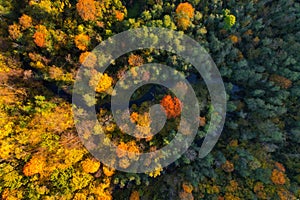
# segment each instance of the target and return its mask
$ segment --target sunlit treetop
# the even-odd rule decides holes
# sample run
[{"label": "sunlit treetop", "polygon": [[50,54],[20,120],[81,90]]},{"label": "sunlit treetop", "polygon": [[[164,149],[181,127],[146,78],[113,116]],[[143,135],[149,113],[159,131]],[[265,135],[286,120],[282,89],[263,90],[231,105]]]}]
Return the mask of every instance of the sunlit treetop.
[{"label": "sunlit treetop", "polygon": [[189,18],[193,18],[194,16],[194,10],[195,10],[191,4],[187,2],[183,3],[180,3],[176,9],[176,13],[177,15],[181,15],[181,17],[185,17],[184,16]]},{"label": "sunlit treetop", "polygon": [[24,14],[19,18],[19,22],[23,29],[26,29],[32,26],[32,18],[29,16],[25,14]]},{"label": "sunlit treetop", "polygon": [[91,20],[95,20],[96,18],[96,14],[97,10],[96,8],[96,4],[94,0],[79,0],[77,4],[76,5],[77,11],[79,15],[80,15],[82,19],[86,21]]},{"label": "sunlit treetop", "polygon": [[168,118],[174,118],[180,115],[181,113],[181,103],[179,99],[175,97],[174,98],[170,95],[166,95],[162,100],[160,104],[164,107],[167,117]]},{"label": "sunlit treetop", "polygon": [[195,10],[191,4],[187,2],[185,3],[181,3],[177,6],[176,10],[176,14],[177,24],[180,29],[187,30],[187,28],[191,25],[191,21],[194,16],[194,10]]}]

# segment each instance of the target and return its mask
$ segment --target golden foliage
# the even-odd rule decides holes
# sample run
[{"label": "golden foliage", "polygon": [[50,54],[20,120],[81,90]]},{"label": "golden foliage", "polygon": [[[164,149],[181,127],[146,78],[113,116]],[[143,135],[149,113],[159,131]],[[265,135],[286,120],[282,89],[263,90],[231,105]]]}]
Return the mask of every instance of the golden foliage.
[{"label": "golden foliage", "polygon": [[137,55],[131,54],[128,59],[128,62],[130,66],[132,66],[136,67],[140,66],[144,64],[144,60],[141,56]]},{"label": "golden foliage", "polygon": [[130,157],[133,155],[129,153],[138,153],[140,152],[139,148],[135,142],[136,141],[131,141],[127,143],[121,142],[120,142],[119,146],[118,144],[117,152],[116,152],[118,157],[125,157],[127,155],[129,157]]},{"label": "golden foliage", "polygon": [[264,192],[264,187],[263,183],[259,182],[257,182],[254,187],[253,190],[256,194],[258,198],[263,199],[267,199],[267,195],[265,191]]},{"label": "golden foliage", "polygon": [[80,65],[81,64],[85,63],[84,64],[84,66],[88,67],[89,68],[93,68],[95,65],[97,61],[97,58],[95,54],[90,52],[84,52],[83,54],[82,52],[79,58]]},{"label": "golden foliage", "polygon": [[275,167],[280,171],[285,172],[286,171],[284,166],[282,166],[284,165],[278,162],[275,162]]},{"label": "golden foliage", "polygon": [[235,44],[239,42],[239,40],[240,40],[238,36],[234,35],[230,35],[229,38],[232,42],[233,43]]},{"label": "golden foliage", "polygon": [[112,168],[108,168],[110,167],[103,166],[103,172],[106,176],[110,177],[111,176],[115,173],[115,170]]},{"label": "golden foliage", "polygon": [[19,22],[23,29],[27,29],[31,27],[32,25],[32,18],[29,16],[25,14],[24,14],[19,18]]},{"label": "golden foliage", "polygon": [[39,155],[37,156],[33,156],[28,163],[27,162],[23,168],[23,172],[25,176],[31,176],[38,173],[42,173],[46,165],[46,158],[43,156]]},{"label": "golden foliage", "polygon": [[104,92],[111,87],[112,83],[113,83],[113,79],[105,73],[106,74],[103,74],[100,78],[100,80],[96,88],[96,92]]},{"label": "golden foliage", "polygon": [[86,155],[87,151],[87,150],[83,148],[79,148],[81,149],[63,149],[63,153],[62,151],[61,154],[64,155],[64,159],[65,167],[68,167],[76,163],[81,160],[85,153]]},{"label": "golden foliage", "polygon": [[5,159],[5,160],[10,158],[11,154],[14,150],[15,146],[13,143],[14,142],[10,140],[12,139],[8,140],[4,140],[0,141],[0,158]]},{"label": "golden foliage", "polygon": [[84,172],[89,173],[93,173],[97,172],[100,167],[100,162],[94,159],[87,158],[86,160],[85,158],[85,160],[81,162],[82,167],[84,171]]},{"label": "golden foliage", "polygon": [[229,193],[226,193],[224,197],[225,200],[240,200],[240,198],[233,195]]},{"label": "golden foliage", "polygon": [[177,6],[176,10],[176,14],[177,24],[181,29],[185,30],[191,25],[191,21],[194,16],[194,9],[192,5],[190,3],[186,2],[185,3],[181,3]]},{"label": "golden foliage", "polygon": [[108,123],[110,124],[106,125],[105,130],[109,132],[113,132],[115,130],[116,126],[114,123]]},{"label": "golden foliage", "polygon": [[192,193],[182,192],[179,193],[179,198],[182,200],[194,200],[194,195],[193,197]]},{"label": "golden foliage", "polygon": [[181,17],[177,19],[177,23],[178,27],[182,29],[183,30],[187,30],[188,28],[191,24],[191,22],[189,18]]},{"label": "golden foliage", "polygon": [[77,48],[83,51],[87,50],[87,48],[90,42],[90,38],[89,36],[82,33],[78,35],[75,38],[75,44]]},{"label": "golden foliage", "polygon": [[231,162],[227,160],[222,166],[222,168],[224,171],[229,173],[230,172],[234,171],[234,166],[232,162],[231,164]]},{"label": "golden foliage", "polygon": [[20,30],[20,26],[16,24],[12,24],[14,25],[10,25],[8,28],[9,36],[14,40],[15,40],[19,39],[22,35],[21,31]]},{"label": "golden foliage", "polygon": [[237,191],[238,189],[238,185],[237,181],[233,180],[231,180],[228,186],[226,186],[225,190],[228,192],[233,193]]},{"label": "golden foliage", "polygon": [[96,18],[96,14],[97,10],[96,8],[96,4],[94,0],[79,0],[77,4],[76,5],[77,11],[80,16],[81,16],[83,20],[87,21],[88,20],[95,20]]},{"label": "golden foliage", "polygon": [[182,184],[182,186],[183,190],[187,193],[192,193],[193,189],[193,187],[190,183],[186,183],[186,182]]},{"label": "golden foliage", "polygon": [[162,171],[163,171],[163,168],[162,167],[158,167],[156,168],[155,169],[155,170],[151,172],[147,173],[150,177],[157,178],[155,177],[160,176]]},{"label": "golden foliage", "polygon": [[87,196],[83,193],[76,193],[73,199],[74,200],[86,200],[87,198]]},{"label": "golden foliage", "polygon": [[260,39],[257,35],[253,40],[254,44],[257,45],[260,41]]},{"label": "golden foliage", "polygon": [[51,68],[50,66],[49,72],[50,78],[56,80],[61,80],[61,78],[64,74],[63,70],[62,69],[58,67],[52,66]]},{"label": "golden foliage", "polygon": [[192,5],[190,3],[186,2],[185,3],[181,3],[177,6],[176,10],[176,14],[179,15],[181,15],[181,17],[185,17],[192,18],[194,17],[194,9]]},{"label": "golden foliage", "polygon": [[46,130],[52,132],[60,133],[74,126],[73,116],[72,113],[72,109],[70,105],[66,103],[61,103],[59,106],[55,107],[53,111],[51,112],[43,112],[34,116],[32,121],[30,123],[31,127],[34,127],[39,128],[41,132],[45,132]]},{"label": "golden foliage", "polygon": [[279,189],[277,192],[278,196],[279,196],[280,200],[297,200],[297,199],[292,193],[287,190],[283,189]]},{"label": "golden foliage", "polygon": [[133,191],[131,194],[129,199],[132,200],[139,200],[140,199],[140,195],[138,191]]},{"label": "golden foliage", "polygon": [[96,186],[92,186],[90,190],[92,194],[94,194],[96,195],[96,199],[99,200],[110,200],[114,199],[112,197],[110,187],[109,189],[110,183],[110,179],[106,178],[107,179],[103,179],[103,183],[97,184]]},{"label": "golden foliage", "polygon": [[49,0],[40,0],[38,1],[34,0],[30,0],[29,3],[30,6],[38,7],[41,10],[52,15],[56,15],[64,11],[64,9],[66,6],[70,8],[71,6],[69,0],[62,0],[64,1],[56,0],[55,1]]},{"label": "golden foliage", "polygon": [[[1,140],[6,137],[12,133],[13,133],[13,128],[14,124],[11,120],[11,119],[6,113],[1,110],[0,111],[0,140]],[[2,103],[1,101],[0,103]],[[2,90],[1,91],[2,93]]]},{"label": "golden foliage", "polygon": [[23,198],[23,191],[10,189],[6,188],[5,188],[2,193],[1,198],[2,196],[2,200],[18,200]]},{"label": "golden foliage", "polygon": [[133,123],[137,123],[137,130],[138,134],[142,134],[144,136],[141,136],[149,139],[151,139],[152,136],[151,135],[149,136],[151,129],[150,127],[151,123],[150,113],[139,114],[135,112],[133,112],[130,117],[130,118]]},{"label": "golden foliage", "polygon": [[132,113],[130,117],[131,121],[134,123],[136,123],[138,119],[139,115],[137,112],[132,112]]},{"label": "golden foliage", "polygon": [[92,77],[89,83],[89,85],[95,88],[95,91],[99,93],[107,91],[112,85],[113,81],[113,79],[105,73],[103,74],[96,72],[95,72]]},{"label": "golden foliage", "polygon": [[274,184],[282,185],[285,184],[286,180],[285,179],[284,173],[283,173],[280,171],[276,169],[275,168],[272,172],[271,179]]}]

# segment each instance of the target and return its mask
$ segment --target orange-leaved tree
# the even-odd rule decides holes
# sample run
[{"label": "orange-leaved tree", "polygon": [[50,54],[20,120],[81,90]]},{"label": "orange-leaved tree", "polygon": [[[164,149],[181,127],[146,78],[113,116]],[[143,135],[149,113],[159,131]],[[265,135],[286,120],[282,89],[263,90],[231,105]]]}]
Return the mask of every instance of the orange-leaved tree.
[{"label": "orange-leaved tree", "polygon": [[191,4],[187,2],[183,3],[181,3],[177,6],[176,11],[176,15],[177,23],[178,27],[184,30],[185,30],[191,25],[191,21],[194,16],[194,10],[195,10]]},{"label": "orange-leaved tree", "polygon": [[96,2],[93,0],[79,0],[77,4],[76,5],[77,10],[78,14],[82,17],[82,19],[86,21],[91,20],[95,20],[96,18],[96,13],[97,11],[96,6]]}]

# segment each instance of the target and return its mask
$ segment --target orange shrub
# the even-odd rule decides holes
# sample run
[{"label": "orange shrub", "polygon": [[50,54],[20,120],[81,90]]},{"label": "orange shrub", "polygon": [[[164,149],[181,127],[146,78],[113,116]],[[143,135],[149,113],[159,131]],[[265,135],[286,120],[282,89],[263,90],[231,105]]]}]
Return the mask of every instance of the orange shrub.
[{"label": "orange shrub", "polygon": [[36,30],[37,29],[34,35],[33,36],[34,42],[37,46],[41,47],[45,47],[46,45],[46,39],[48,32],[45,26],[41,25],[37,25],[39,26],[36,26]]},{"label": "orange shrub", "polygon": [[20,38],[22,34],[20,30],[20,26],[16,24],[12,24],[14,25],[10,25],[8,28],[9,35],[12,39],[16,40]]},{"label": "orange shrub", "polygon": [[254,187],[253,190],[256,194],[258,198],[262,199],[266,199],[267,196],[265,190],[264,192],[264,187],[263,183],[259,182],[257,182]]},{"label": "orange shrub", "polygon": [[62,69],[58,67],[54,66],[53,66],[49,68],[49,74],[50,78],[56,80],[60,80],[63,75],[64,77],[64,73]]},{"label": "orange shrub", "polygon": [[87,159],[81,162],[82,167],[84,171],[84,172],[89,173],[93,173],[97,172],[100,166],[100,162],[94,159],[87,158]]},{"label": "orange shrub", "polygon": [[23,168],[23,172],[25,176],[31,176],[38,173],[42,173],[44,169],[45,165],[46,167],[46,162],[45,157],[41,156],[33,156],[30,161],[28,163],[27,162]]},{"label": "orange shrub", "polygon": [[189,183],[183,183],[182,186],[183,190],[187,193],[192,193],[193,189],[193,186]]},{"label": "orange shrub", "polygon": [[96,88],[96,92],[100,92],[98,93],[104,92],[110,88],[113,82],[113,79],[110,77],[105,73],[105,74],[100,77],[100,80]]},{"label": "orange shrub", "polygon": [[139,114],[137,112],[133,112],[130,117],[132,122],[134,123],[138,121]]},{"label": "orange shrub", "polygon": [[176,9],[176,14],[177,24],[181,29],[186,30],[191,24],[191,20],[194,16],[194,9],[192,5],[190,3],[186,2],[184,3],[180,3]]},{"label": "orange shrub", "polygon": [[285,172],[285,168],[281,163],[277,162],[275,163],[275,167],[279,170],[283,172]]},{"label": "orange shrub", "polygon": [[181,3],[177,6],[176,10],[176,14],[179,15],[181,16],[179,17],[184,17],[193,18],[194,16],[194,9],[192,5],[190,3],[186,2],[185,3]]},{"label": "orange shrub", "polygon": [[128,59],[128,62],[130,66],[132,66],[136,67],[140,66],[144,64],[144,60],[141,56],[137,55],[131,54]]},{"label": "orange shrub", "polygon": [[[91,68],[94,67],[97,61],[97,58],[95,54],[90,52],[84,52],[83,54],[82,52],[79,58],[80,65],[81,64],[85,63],[84,64],[84,66]],[[87,58],[89,59],[86,59]]]},{"label": "orange shrub", "polygon": [[[139,148],[135,142],[133,141],[130,142],[126,143],[122,142],[120,142],[119,146],[118,144],[117,152],[116,152],[118,157],[123,157],[127,155],[128,155],[128,157],[132,158],[133,154],[129,154],[132,153],[138,153],[140,152]],[[125,151],[127,152],[124,152]]]},{"label": "orange shrub", "polygon": [[278,194],[280,200],[297,200],[299,199],[295,197],[297,196],[295,196],[289,191],[285,189],[281,188],[277,191],[277,195]]},{"label": "orange shrub", "polygon": [[130,196],[130,200],[139,200],[140,198],[139,192],[137,191],[133,191]]},{"label": "orange shrub", "polygon": [[123,21],[124,20],[124,16],[125,16],[123,12],[116,10],[115,12],[115,16],[118,21]]},{"label": "orange shrub", "polygon": [[194,195],[193,197],[192,193],[182,192],[179,193],[179,198],[182,200],[194,200]]},{"label": "orange shrub", "polygon": [[77,48],[84,51],[87,50],[87,46],[88,46],[90,41],[90,37],[88,35],[82,34],[80,34],[76,36],[75,39],[75,44]]},{"label": "orange shrub", "polygon": [[224,197],[225,200],[240,200],[240,198],[233,195],[234,194],[226,193]]},{"label": "orange shrub", "polygon": [[234,44],[239,42],[239,37],[235,35],[230,35],[229,38],[232,42],[233,44],[234,42]]},{"label": "orange shrub", "polygon": [[115,170],[112,168],[108,168],[110,167],[103,166],[103,172],[106,176],[110,177],[111,176],[115,173]]},{"label": "orange shrub", "polygon": [[23,29],[26,29],[32,26],[32,18],[29,16],[25,14],[24,14],[19,18],[19,22]]},{"label": "orange shrub", "polygon": [[286,181],[285,178],[284,174],[280,171],[276,169],[275,168],[272,172],[271,179],[274,184],[278,184],[281,185],[285,184]]},{"label": "orange shrub", "polygon": [[181,111],[181,103],[179,99],[175,97],[173,99],[171,95],[166,95],[162,100],[160,104],[164,107],[167,117],[168,118],[174,118],[180,115]]},{"label": "orange shrub", "polygon": [[229,173],[230,172],[234,171],[234,166],[232,162],[231,164],[231,162],[227,160],[222,166],[222,168],[224,171]]},{"label": "orange shrub", "polygon": [[228,192],[233,193],[237,191],[238,189],[238,184],[235,180],[231,180],[229,183],[229,185],[225,187],[225,190]]},{"label": "orange shrub", "polygon": [[40,47],[45,47],[45,39],[46,41],[45,36],[44,34],[40,32],[36,32],[33,37],[34,39],[35,44]]},{"label": "orange shrub", "polygon": [[82,19],[86,21],[91,20],[95,20],[96,16],[97,9],[96,8],[96,4],[94,0],[79,0],[77,4],[76,5],[77,11],[79,15],[80,15]]},{"label": "orange shrub", "polygon": [[188,28],[191,24],[191,22],[189,18],[187,18],[181,17],[177,19],[177,23],[178,27],[184,30],[187,30]]},{"label": "orange shrub", "polygon": [[95,91],[99,93],[104,92],[105,92],[111,87],[113,83],[113,79],[109,76],[106,73],[102,74],[93,69],[92,70],[92,77],[89,83],[90,86],[93,87],[94,87]]}]

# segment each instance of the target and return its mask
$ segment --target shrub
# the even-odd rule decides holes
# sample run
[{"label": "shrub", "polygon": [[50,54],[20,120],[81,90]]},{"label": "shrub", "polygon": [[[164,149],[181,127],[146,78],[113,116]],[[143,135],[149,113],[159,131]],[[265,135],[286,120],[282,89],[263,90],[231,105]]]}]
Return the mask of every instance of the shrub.
[{"label": "shrub", "polygon": [[27,29],[32,26],[32,18],[29,16],[25,14],[24,14],[19,18],[19,22],[21,26],[23,29]]},{"label": "shrub", "polygon": [[194,9],[192,5],[190,3],[186,2],[187,3],[181,3],[177,6],[176,11],[176,15],[177,23],[178,27],[184,30],[188,30],[186,29],[191,25],[191,21],[194,16]]},{"label": "shrub", "polygon": [[79,15],[80,15],[82,19],[86,21],[91,20],[95,20],[96,18],[96,4],[94,0],[79,0],[77,4],[76,3],[76,8]]},{"label": "shrub", "polygon": [[179,99],[175,97],[174,98],[170,95],[167,95],[162,99],[160,104],[164,107],[166,114],[167,118],[174,118],[180,115],[181,113],[181,103]]},{"label": "shrub", "polygon": [[87,50],[88,44],[89,46],[90,38],[89,36],[82,33],[78,35],[75,38],[75,44],[77,48],[83,51]]}]

